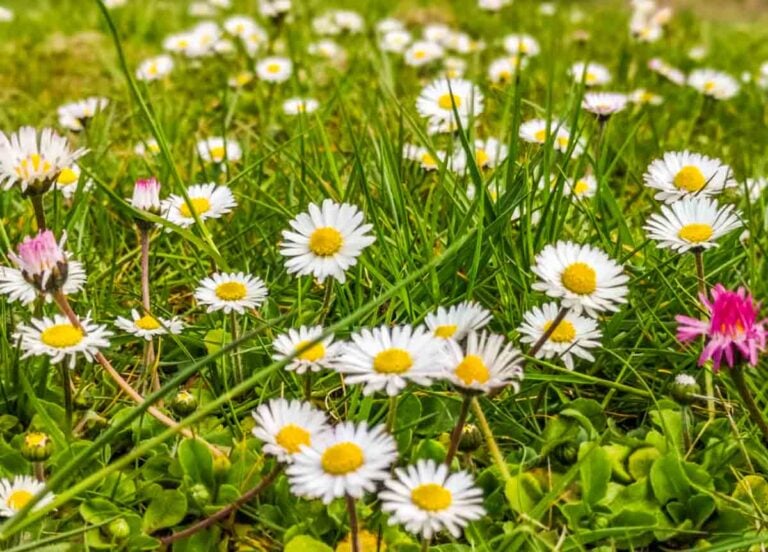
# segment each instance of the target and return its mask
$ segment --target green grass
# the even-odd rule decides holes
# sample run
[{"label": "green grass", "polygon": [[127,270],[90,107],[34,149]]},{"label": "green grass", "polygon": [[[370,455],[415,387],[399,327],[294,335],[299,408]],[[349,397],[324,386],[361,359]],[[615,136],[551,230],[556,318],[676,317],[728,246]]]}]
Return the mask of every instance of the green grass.
[{"label": "green grass", "polygon": [[[0,528],[5,550],[157,549],[158,539],[206,517],[256,484],[273,466],[251,434],[251,410],[270,397],[301,397],[304,381],[271,360],[271,340],[286,329],[321,321],[342,339],[362,327],[419,322],[438,306],[474,299],[493,312],[492,329],[517,343],[522,314],[547,299],[531,289],[533,257],[547,244],[564,239],[594,244],[622,262],[630,279],[629,303],[616,314],[599,318],[603,338],[594,363],[579,361],[570,373],[557,361],[528,361],[523,389],[480,401],[513,478],[505,484],[485,445],[459,456],[461,466],[473,472],[484,492],[487,515],[454,540],[443,533],[431,543],[434,550],[688,549],[708,542],[713,550],[745,549],[768,541],[765,531],[768,455],[727,376],[717,374],[718,418],[709,424],[702,403],[684,407],[668,398],[675,374],[692,373],[704,384],[696,347],[684,348],[675,339],[674,315],[698,312],[693,255],[674,255],[647,240],[641,226],[659,206],[641,180],[648,164],[666,151],[689,149],[719,158],[733,167],[738,180],[768,174],[765,93],[754,84],[743,84],[741,94],[728,102],[705,101],[694,89],[677,87],[646,70],[647,60],[657,55],[684,70],[709,65],[739,76],[768,58],[764,25],[699,20],[692,12],[676,14],[661,42],[638,45],[627,36],[627,13],[619,2],[561,3],[554,18],[540,17],[534,1],[520,0],[500,14],[485,14],[470,0],[338,2],[363,13],[369,26],[387,14],[400,18],[417,34],[422,23],[442,19],[487,42],[487,50],[465,56],[468,78],[481,85],[487,102],[473,134],[497,137],[510,146],[510,160],[493,172],[471,168],[462,178],[443,168],[430,173],[401,158],[403,142],[467,149],[470,137],[429,139],[414,107],[416,96],[436,71],[407,68],[398,57],[380,53],[371,34],[339,38],[349,57],[341,68],[308,55],[312,17],[326,10],[326,2],[295,0],[295,19],[279,36],[299,71],[273,91],[258,80],[239,93],[226,86],[227,78],[253,64],[244,55],[204,60],[197,68],[181,59],[168,81],[129,84],[105,19],[94,1],[4,2],[16,12],[16,22],[0,24],[0,128],[9,133],[22,125],[57,126],[56,106],[89,95],[106,95],[112,103],[71,143],[91,149],[81,166],[96,186],[69,203],[53,192],[44,197],[49,221],[57,236],[66,230],[69,250],[88,270],[88,286],[71,300],[75,310],[106,324],[140,306],[139,243],[128,198],[136,178],[157,175],[164,193],[182,193],[183,183],[216,181],[230,185],[239,203],[232,215],[185,230],[174,228],[152,233],[151,282],[155,314],[183,316],[187,329],[160,345],[162,390],[151,393],[138,341],[118,333],[105,355],[150,401],[169,400],[184,386],[199,395],[199,408],[180,423],[229,451],[230,469],[214,469],[204,449],[185,465],[177,430],[164,428],[121,395],[98,366],[79,362],[74,372],[76,433],[66,426],[61,371],[41,358],[23,359],[11,335],[33,312],[0,299],[0,475],[32,474],[32,465],[18,453],[25,432],[34,428],[52,435],[56,451],[45,464],[55,504],[9,519]],[[377,236],[343,284],[333,283],[330,309],[324,313],[325,287],[286,273],[278,246],[289,219],[326,197],[359,205]],[[283,476],[253,502],[173,550],[213,550],[228,543],[246,550],[277,550],[300,534],[334,547],[350,531],[342,500],[327,506],[293,497]],[[395,430],[402,466],[418,458],[442,458],[461,400],[449,385],[411,386],[398,398]],[[764,199],[750,204],[740,187],[722,197],[739,208],[751,238],[742,246],[737,230],[704,255],[707,283],[749,287],[758,300],[768,297]],[[228,318],[195,306],[193,289],[214,268],[248,272],[264,278],[271,295],[261,310],[239,318],[241,338],[219,349],[204,341],[211,330],[230,330]],[[183,1],[132,1],[111,13],[130,76],[140,60],[161,51],[163,37],[194,25]],[[582,91],[565,74],[571,63],[587,58],[607,64],[615,78],[610,90],[647,88],[665,97],[662,106],[633,107],[609,120],[599,158],[594,158],[597,123],[579,109]],[[383,394],[365,398],[357,386],[342,386],[338,374],[324,370],[313,382],[315,400],[335,420],[385,422],[390,404]],[[587,155],[570,159],[518,141],[519,124],[534,117],[567,119],[587,141]],[[491,86],[485,76],[488,62],[500,55],[503,34],[520,31],[534,35],[543,47],[514,87]],[[14,189],[0,194],[0,248],[6,254],[36,229],[31,203]],[[195,151],[196,140],[217,134],[239,141],[244,158],[223,173],[202,165]],[[396,550],[418,550],[420,542],[399,527],[387,528],[373,494],[357,505],[362,524]],[[175,489],[187,504],[179,518],[157,530],[139,530],[155,495]],[[590,201],[572,202],[564,181],[588,169],[600,176],[600,193]],[[297,95],[315,96],[322,107],[309,117],[289,118],[281,113],[282,99]],[[165,138],[163,155],[144,158],[133,155],[134,143],[154,133]],[[765,367],[749,372],[758,405],[765,405]],[[119,540],[105,527],[120,517],[132,526],[132,536]],[[696,44],[707,44],[708,57],[695,63],[685,53]],[[255,13],[252,2],[236,1],[226,14]],[[591,33],[586,45],[571,41],[576,28]],[[687,449],[682,441],[685,418],[695,443]],[[233,369],[235,354],[246,370],[242,382]],[[578,5],[586,16],[575,24],[568,14]],[[471,182],[479,192],[471,201],[464,191]],[[557,180],[553,189],[539,188],[552,174]],[[35,307],[52,315],[54,304]],[[499,194],[484,191],[491,179]]]}]

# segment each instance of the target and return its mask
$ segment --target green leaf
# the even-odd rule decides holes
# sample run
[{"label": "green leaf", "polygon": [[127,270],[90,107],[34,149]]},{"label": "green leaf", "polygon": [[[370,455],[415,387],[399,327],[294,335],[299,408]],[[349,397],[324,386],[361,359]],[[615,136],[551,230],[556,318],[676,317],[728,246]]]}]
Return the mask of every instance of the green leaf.
[{"label": "green leaf", "polygon": [[313,538],[307,535],[298,535],[293,538],[285,545],[284,552],[333,552],[332,548],[324,543]]},{"label": "green leaf", "polygon": [[579,458],[580,462],[579,466],[582,490],[582,498],[584,502],[590,505],[595,505],[605,496],[611,475],[611,461],[607,451],[601,447],[593,447],[593,443],[586,442],[581,444],[579,451]]},{"label": "green leaf", "polygon": [[148,535],[159,529],[170,527],[180,522],[186,514],[187,510],[187,500],[185,495],[181,491],[175,490],[164,490],[151,501],[144,515],[142,528]]},{"label": "green leaf", "polygon": [[184,475],[190,478],[193,483],[200,483],[206,485],[209,489],[213,490],[215,485],[215,480],[213,470],[213,459],[210,451],[199,439],[184,439],[179,446],[178,451],[178,459]]},{"label": "green leaf", "polygon": [[682,427],[683,428],[681,412],[677,410],[665,409],[659,410],[650,410],[650,416],[652,421],[664,434],[670,444],[678,451],[683,451],[684,444]]},{"label": "green leaf", "polygon": [[690,483],[680,460],[674,453],[670,453],[655,460],[650,471],[650,478],[651,484],[654,494],[661,504],[665,504],[671,500],[687,501],[690,494]]},{"label": "green leaf", "polygon": [[652,465],[662,454],[654,447],[644,447],[635,451],[629,456],[628,463],[628,471],[635,480],[638,480],[649,475]]},{"label": "green leaf", "polygon": [[220,328],[216,328],[207,332],[204,338],[204,342],[208,355],[212,355],[219,351],[223,346],[231,342],[231,334]]},{"label": "green leaf", "polygon": [[505,494],[511,508],[518,513],[522,513],[530,511],[544,495],[544,493],[537,479],[530,473],[522,473],[513,477],[505,484]]},{"label": "green leaf", "polygon": [[103,523],[120,515],[119,508],[107,500],[100,498],[93,498],[80,504],[79,511],[81,516],[87,523],[95,525]]}]

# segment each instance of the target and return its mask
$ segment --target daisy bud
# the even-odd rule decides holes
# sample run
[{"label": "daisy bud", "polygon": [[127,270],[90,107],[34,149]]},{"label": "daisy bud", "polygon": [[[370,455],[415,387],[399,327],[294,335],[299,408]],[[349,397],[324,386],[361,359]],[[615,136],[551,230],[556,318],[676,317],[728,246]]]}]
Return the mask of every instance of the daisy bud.
[{"label": "daisy bud", "polygon": [[152,213],[157,215],[161,212],[161,207],[159,194],[160,190],[160,183],[154,177],[147,179],[138,179],[135,184],[131,200],[131,204],[134,208]]},{"label": "daisy bud", "polygon": [[123,518],[118,518],[110,522],[108,526],[108,533],[117,539],[124,539],[128,537],[131,533],[131,529],[127,521]]},{"label": "daisy bud", "polygon": [[54,292],[63,286],[67,279],[68,269],[67,258],[62,249],[67,236],[63,236],[58,244],[51,230],[43,230],[33,237],[28,237],[19,245],[18,255],[8,254],[18,266],[25,280],[42,292]]},{"label": "daisy bud", "polygon": [[190,489],[190,494],[195,504],[202,508],[210,504],[211,498],[210,492],[204,484],[194,484]]},{"label": "daisy bud", "polygon": [[226,456],[222,455],[216,455],[213,460],[213,468],[214,474],[217,479],[222,479],[229,471],[231,467],[231,462]]},{"label": "daisy bud", "polygon": [[691,404],[696,400],[696,396],[700,393],[700,387],[694,378],[687,374],[678,374],[675,378],[674,383],[671,385],[670,392],[674,400],[683,405]]},{"label": "daisy bud", "polygon": [[472,452],[478,449],[482,445],[483,437],[478,427],[473,424],[466,423],[462,429],[459,444],[459,450],[462,452]]},{"label": "daisy bud", "polygon": [[186,390],[180,390],[171,401],[170,406],[174,413],[182,417],[188,416],[195,411],[198,405],[198,402],[195,396],[190,392]]},{"label": "daisy bud", "polygon": [[21,453],[24,458],[31,462],[42,462],[48,459],[53,451],[53,444],[51,439],[46,433],[40,432],[30,432],[25,435],[21,448]]}]

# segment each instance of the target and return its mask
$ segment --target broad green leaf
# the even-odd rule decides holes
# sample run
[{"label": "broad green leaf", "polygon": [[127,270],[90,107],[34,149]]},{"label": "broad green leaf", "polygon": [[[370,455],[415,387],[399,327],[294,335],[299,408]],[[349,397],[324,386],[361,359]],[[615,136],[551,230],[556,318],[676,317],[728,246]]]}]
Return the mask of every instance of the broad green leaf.
[{"label": "broad green leaf", "polygon": [[579,453],[580,466],[579,464],[582,492],[582,498],[588,505],[595,505],[605,496],[611,475],[611,461],[607,451],[601,447],[593,447],[592,442],[585,442],[580,446]]},{"label": "broad green leaf", "polygon": [[211,490],[214,488],[215,482],[213,471],[213,461],[210,450],[199,439],[184,439],[180,444],[178,448],[178,459],[184,475],[190,478],[193,483],[200,483],[205,485]]},{"label": "broad green leaf", "polygon": [[665,504],[671,500],[685,501],[689,498],[690,492],[690,483],[679,458],[674,453],[670,453],[655,460],[650,471],[650,479],[654,494],[661,504]]},{"label": "broad green leaf", "polygon": [[315,539],[307,535],[299,535],[294,537],[285,545],[284,552],[333,552],[332,548],[324,543]]},{"label": "broad green leaf", "polygon": [[183,519],[187,511],[187,500],[185,495],[181,492],[177,490],[164,490],[152,500],[144,514],[142,527],[145,533],[150,534],[157,530],[175,525]]}]

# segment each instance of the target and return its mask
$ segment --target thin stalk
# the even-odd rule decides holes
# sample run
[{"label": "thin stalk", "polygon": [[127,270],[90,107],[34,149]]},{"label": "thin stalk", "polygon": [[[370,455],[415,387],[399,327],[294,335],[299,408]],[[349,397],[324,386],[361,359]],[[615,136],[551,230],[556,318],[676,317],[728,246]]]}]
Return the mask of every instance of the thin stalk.
[{"label": "thin stalk", "polygon": [[471,409],[477,421],[478,426],[486,441],[487,446],[494,462],[502,477],[505,483],[511,479],[510,473],[494,437],[491,429],[476,396],[471,399]]},{"label": "thin stalk", "polygon": [[[149,234],[149,229],[142,224],[138,224],[138,228],[140,237],[141,261],[141,281],[142,305],[145,315],[151,316],[151,303],[149,279],[149,249],[150,245]],[[151,383],[153,391],[157,391],[160,387],[158,368],[155,362],[155,356],[153,340],[150,340],[145,343],[144,350],[144,360],[143,358],[145,372],[150,372]]]},{"label": "thin stalk", "polygon": [[[94,356],[97,361],[118,386],[135,402],[140,405],[145,402],[144,397],[133,388],[114,368],[109,361],[101,352],[97,352]],[[78,317],[71,307],[66,297],[60,289],[53,294],[54,300],[59,308],[67,317],[71,324],[85,333],[85,331]],[[153,406],[149,406],[146,411],[159,421],[170,428],[176,428],[179,424]],[[220,450],[203,439],[197,438],[203,443],[216,455],[222,455]],[[193,432],[184,427],[180,431],[184,437],[190,438],[195,438]]]},{"label": "thin stalk", "polygon": [[386,422],[386,428],[389,433],[393,433],[395,427],[397,408],[398,398],[397,394],[393,396],[389,397],[389,403]]},{"label": "thin stalk", "polygon": [[34,466],[35,478],[40,482],[45,482],[45,468],[43,462],[34,462],[33,465]]},{"label": "thin stalk", "polygon": [[73,415],[73,403],[71,381],[68,364],[62,362],[59,365],[61,375],[65,412],[65,425],[66,433],[71,436]]},{"label": "thin stalk", "polygon": [[46,224],[46,220],[44,208],[43,203],[42,194],[34,194],[29,196],[34,209],[38,231],[42,231],[47,228]]},{"label": "thin stalk", "polygon": [[691,431],[689,419],[691,415],[691,409],[686,405],[681,406],[681,426],[682,434],[684,445],[684,457],[686,457],[692,446]]},{"label": "thin stalk", "polygon": [[188,537],[208,527],[232,514],[248,502],[258,495],[274,481],[281,472],[283,468],[283,464],[278,464],[275,468],[268,473],[257,485],[242,495],[236,500],[207,517],[183,530],[159,539],[164,545],[168,545],[174,542]]},{"label": "thin stalk", "polygon": [[758,426],[762,433],[764,444],[768,445],[768,426],[762,412],[756,404],[745,379],[742,365],[736,365],[730,371],[733,380],[736,388],[753,422]]},{"label": "thin stalk", "polygon": [[424,552],[428,552],[430,545],[431,539],[425,538],[422,540],[421,547],[421,551]]},{"label": "thin stalk", "polygon": [[[232,356],[234,362],[237,379],[237,383],[241,383],[244,379],[244,374],[242,364],[242,360],[238,351],[233,351]],[[230,321],[232,342],[237,342],[239,338],[239,328],[236,314],[234,310],[230,312]]]},{"label": "thin stalk", "polygon": [[461,438],[462,433],[469,411],[471,399],[470,395],[465,394],[462,401],[456,425],[451,433],[449,449],[446,456],[445,463],[450,466],[451,463],[457,452]]},{"label": "thin stalk", "polygon": [[550,325],[541,336],[533,345],[527,353],[529,357],[534,357],[554,332],[567,315],[569,310],[567,307],[561,307],[555,318]]},{"label": "thin stalk", "polygon": [[[708,418],[710,422],[715,420],[716,415],[716,411],[713,374],[709,368],[705,368],[705,387]],[[706,296],[706,286],[704,266],[703,255],[703,248],[693,248],[695,261],[699,296],[702,297]]]},{"label": "thin stalk", "polygon": [[[332,301],[333,283],[332,278],[327,278],[324,283],[325,287],[324,296],[319,316],[318,325],[323,326],[329,312]],[[309,402],[312,398],[312,372],[308,370],[304,376],[304,392],[305,400]]]},{"label": "thin stalk", "polygon": [[355,499],[349,495],[346,495],[345,499],[349,518],[350,528],[350,536],[351,552],[361,552],[358,530],[358,524],[355,503]]}]

